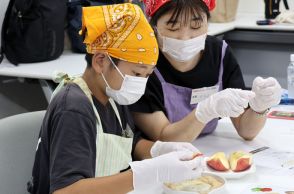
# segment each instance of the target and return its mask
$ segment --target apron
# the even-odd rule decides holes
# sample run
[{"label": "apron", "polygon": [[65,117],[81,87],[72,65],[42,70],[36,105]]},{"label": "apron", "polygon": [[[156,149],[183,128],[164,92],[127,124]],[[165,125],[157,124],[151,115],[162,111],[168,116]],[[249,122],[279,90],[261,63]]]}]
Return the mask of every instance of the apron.
[{"label": "apron", "polygon": [[[172,84],[166,82],[161,74],[157,68],[154,71],[156,75],[161,83],[162,87],[164,100],[164,104],[169,121],[173,123],[178,121],[182,119],[190,113],[197,107],[197,103],[195,104],[191,104],[191,98],[193,89]],[[214,87],[217,87],[217,91],[223,90],[222,75],[223,77],[223,61],[227,47],[227,44],[223,41],[221,58],[218,82]],[[206,125],[203,129],[200,135],[203,135],[211,133],[216,129],[218,123],[218,119],[214,119],[209,122]],[[201,88],[201,90],[205,90],[205,88]]]},{"label": "apron", "polygon": [[[96,123],[97,134],[96,139],[96,158],[95,177],[100,177],[113,175],[119,173],[123,170],[127,169],[129,166],[129,164],[132,160],[131,151],[132,153],[133,137],[133,133],[131,129],[128,124],[125,130],[123,128],[118,109],[113,99],[109,98],[109,101],[112,107],[121,126],[122,130],[122,136],[104,133],[103,131],[102,124],[99,114],[93,102],[91,92],[86,83],[82,78],[78,77],[71,80],[71,81],[79,86],[91,102],[97,120]],[[56,90],[60,90],[63,87],[59,86]],[[61,82],[63,85],[67,82]],[[54,91],[55,95],[58,91]]]}]

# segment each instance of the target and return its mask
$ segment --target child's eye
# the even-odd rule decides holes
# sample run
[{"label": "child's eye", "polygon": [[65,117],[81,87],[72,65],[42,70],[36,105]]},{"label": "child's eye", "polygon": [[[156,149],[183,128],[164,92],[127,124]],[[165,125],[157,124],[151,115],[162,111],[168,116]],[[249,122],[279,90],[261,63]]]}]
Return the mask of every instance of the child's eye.
[{"label": "child's eye", "polygon": [[134,75],[138,77],[142,76],[141,75],[140,73],[133,72],[133,76]]}]

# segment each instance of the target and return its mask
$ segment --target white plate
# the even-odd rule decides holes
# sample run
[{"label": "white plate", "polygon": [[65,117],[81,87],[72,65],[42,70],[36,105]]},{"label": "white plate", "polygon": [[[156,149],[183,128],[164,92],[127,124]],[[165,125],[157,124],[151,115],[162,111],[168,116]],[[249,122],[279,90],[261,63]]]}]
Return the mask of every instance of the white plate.
[{"label": "white plate", "polygon": [[[224,178],[214,174],[210,173],[202,173],[202,176],[208,175],[211,176],[215,177],[215,178],[223,183],[223,185],[221,187],[214,189],[210,192],[208,193],[211,194],[220,194],[224,193],[226,185],[226,180]],[[164,184],[163,183],[163,188],[164,194],[200,194],[197,192],[181,191],[179,191],[173,190],[168,187]]]},{"label": "white plate", "polygon": [[206,162],[208,158],[206,158],[204,159],[205,163],[204,168],[204,172],[213,174],[227,179],[239,179],[249,174],[251,174],[255,173],[256,169],[255,164],[253,163],[250,168],[244,171],[239,172],[235,172],[231,170],[225,171],[217,171],[208,166]]}]

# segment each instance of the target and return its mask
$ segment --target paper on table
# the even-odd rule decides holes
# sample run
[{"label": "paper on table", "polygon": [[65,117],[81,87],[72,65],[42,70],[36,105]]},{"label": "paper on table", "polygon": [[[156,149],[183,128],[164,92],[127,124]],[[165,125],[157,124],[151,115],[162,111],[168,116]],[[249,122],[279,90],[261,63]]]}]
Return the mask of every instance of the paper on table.
[{"label": "paper on table", "polygon": [[[239,193],[244,194],[260,194],[264,193],[273,194],[294,194],[294,193],[290,193],[294,191],[293,178],[294,177],[288,176],[282,176],[264,175],[260,175],[254,180],[255,181],[248,184],[243,184]],[[269,189],[269,188],[273,191],[269,192],[264,192]],[[263,191],[258,191],[263,188],[265,190]]]},{"label": "paper on table", "polygon": [[247,188],[242,191],[242,194],[254,194],[263,193],[280,194],[294,194],[294,190],[290,190],[289,188],[285,188],[274,185],[268,184],[260,184],[256,185],[251,185],[247,187]]},{"label": "paper on table", "polygon": [[192,144],[198,148],[201,152],[205,154],[205,156],[210,156],[215,153],[221,151],[227,153],[225,154],[229,154],[233,152],[238,150],[242,150],[248,152],[257,148],[264,146],[264,144],[259,143],[257,140],[253,142],[245,142],[240,138],[226,137],[222,137],[211,135],[196,139]]},{"label": "paper on table", "polygon": [[290,152],[277,150],[272,148],[268,149],[254,154],[254,161],[257,166],[259,166],[268,168],[268,172],[275,175],[287,175],[294,176],[294,152]]}]

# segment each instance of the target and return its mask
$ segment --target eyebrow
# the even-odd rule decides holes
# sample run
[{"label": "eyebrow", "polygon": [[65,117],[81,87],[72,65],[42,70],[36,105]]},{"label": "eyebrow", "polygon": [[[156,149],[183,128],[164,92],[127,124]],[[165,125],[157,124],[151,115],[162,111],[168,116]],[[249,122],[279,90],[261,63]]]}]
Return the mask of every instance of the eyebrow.
[{"label": "eyebrow", "polygon": [[[167,24],[165,25],[170,25],[171,24],[175,25],[181,22],[177,21],[174,21],[170,20],[165,22]],[[193,21],[200,21],[203,20],[199,17],[194,17],[190,20]]]},{"label": "eyebrow", "polygon": [[[140,65],[136,67],[140,68],[147,69],[147,67],[142,65]],[[154,69],[156,67],[154,66],[151,68]]]}]

